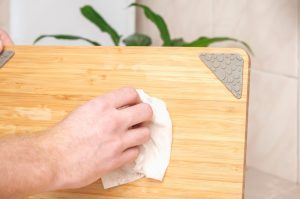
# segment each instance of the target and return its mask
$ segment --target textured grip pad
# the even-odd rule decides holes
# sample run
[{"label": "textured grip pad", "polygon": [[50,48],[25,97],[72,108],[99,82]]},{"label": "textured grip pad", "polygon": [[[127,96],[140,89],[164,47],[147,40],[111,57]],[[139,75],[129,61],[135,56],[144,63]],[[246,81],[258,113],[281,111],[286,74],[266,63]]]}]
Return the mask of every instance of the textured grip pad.
[{"label": "textured grip pad", "polygon": [[0,68],[2,68],[5,64],[5,63],[11,59],[13,57],[14,53],[13,51],[5,51],[1,53],[0,56]]},{"label": "textured grip pad", "polygon": [[211,53],[208,53],[204,54],[200,54],[200,58],[207,66],[216,76],[226,87],[236,98],[240,99],[242,95],[243,75],[243,71],[244,61],[242,57],[238,54],[222,54],[224,53],[217,54]]}]

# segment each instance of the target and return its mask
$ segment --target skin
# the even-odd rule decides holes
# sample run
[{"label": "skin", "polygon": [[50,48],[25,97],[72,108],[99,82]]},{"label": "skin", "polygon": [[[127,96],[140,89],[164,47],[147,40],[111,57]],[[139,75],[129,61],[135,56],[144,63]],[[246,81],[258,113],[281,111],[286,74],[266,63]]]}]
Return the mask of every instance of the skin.
[{"label": "skin", "polygon": [[4,46],[8,45],[12,45],[13,43],[13,42],[9,36],[5,31],[0,29],[0,52],[3,50]]},{"label": "skin", "polygon": [[[135,160],[139,154],[139,146],[147,142],[150,138],[150,133],[148,128],[139,125],[152,119],[152,110],[149,105],[141,102],[135,89],[131,88],[122,88],[98,97],[86,103],[79,107],[71,113],[62,121],[48,130],[30,135],[15,136],[5,137],[0,139],[0,198],[17,198],[36,193],[61,189],[69,189],[82,187],[94,182],[107,173]],[[1,44],[12,45],[11,41],[5,32],[0,31],[0,39],[1,37],[0,49],[4,49]]]}]

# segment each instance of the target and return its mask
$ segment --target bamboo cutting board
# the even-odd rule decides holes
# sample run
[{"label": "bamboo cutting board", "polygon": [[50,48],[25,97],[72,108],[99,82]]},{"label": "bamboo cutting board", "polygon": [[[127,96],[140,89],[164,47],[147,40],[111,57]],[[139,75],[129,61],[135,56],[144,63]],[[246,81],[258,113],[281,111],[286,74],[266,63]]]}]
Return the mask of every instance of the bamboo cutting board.
[{"label": "bamboo cutting board", "polygon": [[[244,174],[248,92],[249,62],[248,55],[241,49],[190,48],[124,47],[32,47],[18,46],[5,49],[15,51],[15,55],[0,71],[0,132],[1,136],[14,133],[32,133],[45,129],[59,121],[77,106],[98,95],[125,86],[132,86],[136,88],[141,88],[151,95],[162,99],[166,102],[173,122],[173,144],[170,164],[163,182],[146,179],[142,179],[132,183],[104,191],[100,181],[81,189],[43,193],[29,197],[30,199],[43,198],[113,199],[122,198],[138,199],[159,198],[164,199],[201,198],[234,199],[243,197]],[[243,60],[242,93],[240,98],[235,97],[217,77],[204,61],[200,59],[199,55],[205,53],[212,53],[239,54]]]}]

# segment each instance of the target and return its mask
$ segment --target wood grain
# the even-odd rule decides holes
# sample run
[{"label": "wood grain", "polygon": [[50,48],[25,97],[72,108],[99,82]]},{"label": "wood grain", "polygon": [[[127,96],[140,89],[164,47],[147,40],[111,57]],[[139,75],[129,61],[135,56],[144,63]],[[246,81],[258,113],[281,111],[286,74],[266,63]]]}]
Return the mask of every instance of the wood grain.
[{"label": "wood grain", "polygon": [[[103,191],[101,181],[80,189],[43,193],[29,197],[30,199],[43,198],[89,198],[94,199],[103,198],[112,199],[121,198],[142,199],[159,198],[163,199],[200,198],[206,199],[210,198],[227,199],[242,198],[244,179],[245,142],[247,114],[249,63],[248,55],[242,50],[238,49],[196,48],[120,47],[41,47],[19,46],[6,48],[16,52],[15,56],[0,71],[0,135],[27,133],[43,130],[59,121],[75,108],[88,100],[111,90],[126,86],[141,88],[151,95],[163,99],[167,104],[173,123],[173,141],[171,159],[164,181],[160,182],[148,179],[142,179],[126,185]],[[236,99],[204,64],[199,59],[199,53],[238,53],[244,58],[243,86],[242,99]]]}]

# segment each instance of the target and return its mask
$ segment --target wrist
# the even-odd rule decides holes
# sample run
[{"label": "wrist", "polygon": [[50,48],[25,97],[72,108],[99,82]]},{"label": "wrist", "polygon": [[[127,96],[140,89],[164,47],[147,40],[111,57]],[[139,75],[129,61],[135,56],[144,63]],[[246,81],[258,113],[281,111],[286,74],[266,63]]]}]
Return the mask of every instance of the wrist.
[{"label": "wrist", "polygon": [[9,198],[16,198],[24,195],[28,195],[57,189],[58,185],[58,173],[56,170],[56,166],[54,154],[51,150],[51,148],[47,141],[46,137],[44,137],[44,133],[40,133],[42,134],[14,136],[3,138],[0,142],[0,159],[4,160],[0,167],[0,172],[1,176],[0,181],[0,197]]},{"label": "wrist", "polygon": [[62,172],[61,171],[61,160],[59,151],[55,145],[55,142],[51,139],[50,138],[51,132],[52,134],[51,130],[47,130],[49,131],[43,132],[39,137],[38,135],[37,148],[38,148],[40,152],[40,156],[42,157],[42,167],[44,167],[46,172],[44,178],[46,181],[45,191],[50,191],[54,190],[61,189],[63,184],[61,176]]}]

